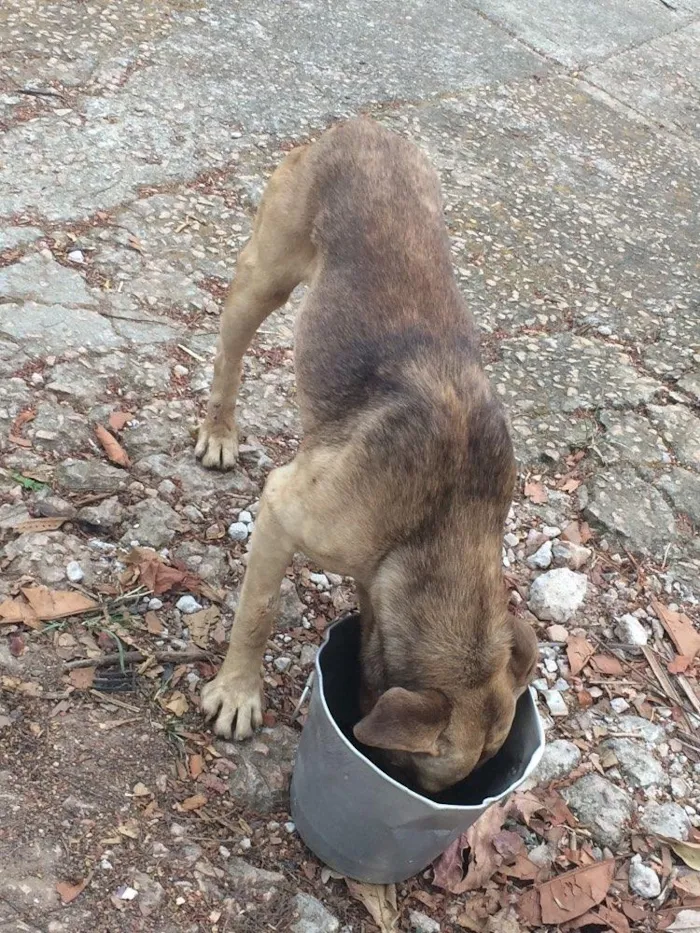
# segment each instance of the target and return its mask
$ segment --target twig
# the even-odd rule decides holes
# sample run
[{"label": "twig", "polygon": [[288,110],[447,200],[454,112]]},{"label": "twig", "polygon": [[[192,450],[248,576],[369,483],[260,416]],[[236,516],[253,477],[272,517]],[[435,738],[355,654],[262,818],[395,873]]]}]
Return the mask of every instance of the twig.
[{"label": "twig", "polygon": [[30,96],[40,97],[43,96],[58,98],[63,100],[63,95],[53,90],[43,90],[26,88],[24,89],[19,89],[18,93]]},{"label": "twig", "polygon": [[107,705],[112,705],[130,712],[142,713],[141,709],[132,705],[123,702],[114,698],[105,696],[95,689],[91,689],[90,693],[94,698]]},{"label": "twig", "polygon": [[312,685],[314,678],[315,670],[312,670],[309,675],[299,700],[291,716],[291,721],[295,722],[299,714],[301,708]]},{"label": "twig", "polygon": [[209,659],[213,656],[215,652],[199,650],[201,651],[164,651],[149,653],[138,651],[129,651],[122,654],[116,653],[104,655],[98,658],[88,659],[82,659],[65,663],[64,670],[70,670],[79,668],[112,666],[121,662],[128,663],[153,659],[159,662],[190,662]]}]

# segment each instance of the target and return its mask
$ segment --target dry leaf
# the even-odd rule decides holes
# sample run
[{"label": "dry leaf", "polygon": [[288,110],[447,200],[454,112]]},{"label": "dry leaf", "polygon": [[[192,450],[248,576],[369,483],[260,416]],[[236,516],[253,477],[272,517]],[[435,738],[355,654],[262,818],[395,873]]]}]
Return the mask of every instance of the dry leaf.
[{"label": "dry leaf", "polygon": [[194,779],[198,778],[204,769],[204,760],[202,756],[198,754],[191,754],[189,758],[189,769],[191,777]]},{"label": "dry leaf", "polygon": [[109,460],[119,466],[126,468],[130,467],[130,461],[125,451],[113,436],[102,425],[96,424],[94,429],[98,440],[103,448]]},{"label": "dry leaf", "polygon": [[541,482],[526,482],[524,486],[524,495],[536,504],[542,504],[548,502],[548,492],[546,487]]},{"label": "dry leaf", "polygon": [[675,854],[679,856],[686,865],[696,871],[700,871],[700,843],[696,842],[685,842],[660,835],[656,837],[671,848]]},{"label": "dry leaf", "polygon": [[41,696],[43,692],[43,688],[40,684],[30,681],[24,682],[18,678],[4,675],[0,677],[0,686],[5,690],[9,692],[15,692],[29,698],[37,698]]},{"label": "dry leaf", "polygon": [[208,647],[210,631],[219,619],[220,611],[217,606],[211,606],[206,609],[193,613],[187,617],[187,626],[189,630],[190,636],[195,645],[203,649]]},{"label": "dry leaf", "polygon": [[145,620],[148,632],[153,635],[158,635],[162,633],[164,629],[163,625],[155,611],[149,610],[145,615]]},{"label": "dry leaf", "polygon": [[133,417],[132,412],[116,411],[110,414],[109,419],[109,426],[113,431],[120,432]]},{"label": "dry leaf", "polygon": [[93,600],[77,592],[71,591],[53,591],[44,586],[36,586],[32,587],[23,587],[22,591],[36,615],[41,621],[50,621],[83,613],[97,608],[98,604]]},{"label": "dry leaf", "polygon": [[560,488],[565,492],[569,493],[573,492],[581,486],[582,481],[574,478],[569,478],[562,484]]},{"label": "dry leaf", "polygon": [[686,910],[679,911],[672,924],[664,929],[669,933],[700,933],[700,911],[696,910]]},{"label": "dry leaf", "polygon": [[117,832],[121,835],[133,839],[137,839],[140,834],[140,828],[138,822],[134,819],[130,819],[124,824],[117,827]]},{"label": "dry leaf", "polygon": [[585,637],[570,635],[567,641],[567,654],[572,676],[577,676],[583,669],[593,655],[595,650]]},{"label": "dry leaf", "polygon": [[170,700],[165,704],[164,708],[172,712],[179,717],[181,717],[187,713],[189,709],[189,705],[187,699],[183,693],[179,691],[175,691],[171,696]]},{"label": "dry leaf", "polygon": [[346,882],[351,895],[363,903],[382,933],[393,933],[397,928],[399,913],[397,906],[395,885],[374,885],[355,881],[346,878]]},{"label": "dry leaf", "polygon": [[[434,884],[455,894],[460,894],[483,887],[504,861],[493,845],[493,840],[500,831],[509,811],[508,807],[495,804],[490,807],[473,825],[452,844],[434,864]],[[469,848],[469,859],[467,871],[463,878],[464,850]]]},{"label": "dry leaf", "polygon": [[683,892],[693,897],[700,897],[700,873],[690,873],[674,880],[674,886]]},{"label": "dry leaf", "polygon": [[590,659],[591,666],[600,674],[612,676],[620,676],[624,674],[624,670],[619,660],[611,655],[597,654]]},{"label": "dry leaf", "polygon": [[56,884],[56,889],[61,899],[61,903],[65,906],[73,902],[82,892],[86,887],[91,877],[89,876],[77,884],[71,884],[68,882],[60,882]]},{"label": "dry leaf", "polygon": [[30,605],[18,600],[6,600],[0,606],[0,625],[5,624],[14,624],[20,622],[33,629],[41,630],[43,627],[35,612]]},{"label": "dry leaf", "polygon": [[27,409],[18,414],[10,428],[8,437],[10,442],[15,445],[27,448],[33,447],[31,441],[21,436],[20,430],[24,424],[34,419],[36,415],[35,410]]},{"label": "dry leaf", "polygon": [[179,806],[180,810],[187,812],[199,809],[207,803],[208,799],[207,797],[201,794],[197,794],[185,799]]},{"label": "dry leaf", "polygon": [[652,600],[652,606],[674,644],[679,654],[693,659],[700,650],[700,635],[687,615],[671,610],[655,600]]},{"label": "dry leaf", "polygon": [[56,530],[60,528],[65,522],[67,518],[55,517],[47,517],[45,518],[36,518],[23,521],[14,526],[13,530],[20,534],[31,533],[38,533]]},{"label": "dry leaf", "polygon": [[140,253],[143,253],[143,246],[139,239],[135,236],[133,234],[129,234],[127,241],[127,246],[132,249]]},{"label": "dry leaf", "polygon": [[554,878],[533,890],[538,897],[542,924],[555,926],[581,916],[603,901],[607,894],[613,879],[615,870],[615,859],[609,859],[602,862],[576,869]]},{"label": "dry leaf", "polygon": [[672,661],[668,662],[667,667],[668,672],[672,674],[682,674],[686,672],[692,663],[693,659],[686,655],[676,655]]},{"label": "dry leaf", "polygon": [[132,789],[132,793],[134,797],[149,797],[153,795],[146,785],[141,782],[137,782]]},{"label": "dry leaf", "polygon": [[71,685],[78,690],[88,690],[92,688],[94,684],[95,672],[95,667],[86,667],[74,669],[70,671],[68,677]]}]

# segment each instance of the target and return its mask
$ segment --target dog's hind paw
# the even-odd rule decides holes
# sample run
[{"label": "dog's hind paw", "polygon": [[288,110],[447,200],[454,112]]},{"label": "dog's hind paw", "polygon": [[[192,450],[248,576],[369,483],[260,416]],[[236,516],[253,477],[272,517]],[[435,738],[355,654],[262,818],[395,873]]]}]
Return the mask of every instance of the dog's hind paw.
[{"label": "dog's hind paw", "polygon": [[202,710],[208,719],[215,719],[213,728],[216,734],[230,739],[233,730],[233,738],[239,740],[249,737],[263,722],[262,686],[260,676],[246,677],[220,672],[215,679],[203,688],[201,699]]},{"label": "dog's hind paw", "polygon": [[195,449],[195,455],[206,468],[230,469],[235,465],[238,454],[238,442],[237,431],[235,427],[231,430],[214,426],[205,421],[200,425],[198,438]]}]

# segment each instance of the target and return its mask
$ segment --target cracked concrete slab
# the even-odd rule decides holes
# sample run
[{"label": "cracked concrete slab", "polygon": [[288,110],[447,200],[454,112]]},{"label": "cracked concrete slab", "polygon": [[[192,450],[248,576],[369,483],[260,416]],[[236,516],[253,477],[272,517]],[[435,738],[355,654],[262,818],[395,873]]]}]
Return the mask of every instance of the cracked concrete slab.
[{"label": "cracked concrete slab", "polygon": [[601,0],[581,4],[575,0],[536,0],[525,5],[515,0],[472,0],[472,4],[495,22],[502,24],[533,47],[568,67],[579,67],[598,61],[676,29],[694,16],[694,0],[682,0],[672,9],[654,0],[622,0],[612,3]]},{"label": "cracked concrete slab", "polygon": [[91,348],[116,347],[124,344],[124,339],[118,335],[107,319],[95,312],[83,308],[37,303],[29,301],[23,305],[20,314],[17,304],[0,304],[0,334],[20,344],[25,352],[31,355],[59,353],[68,348],[84,347]]}]

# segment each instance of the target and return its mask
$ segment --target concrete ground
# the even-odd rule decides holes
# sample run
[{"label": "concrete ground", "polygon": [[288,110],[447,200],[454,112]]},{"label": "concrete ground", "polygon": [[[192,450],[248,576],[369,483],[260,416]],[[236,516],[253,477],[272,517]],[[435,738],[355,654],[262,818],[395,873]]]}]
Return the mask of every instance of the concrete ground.
[{"label": "concrete ground", "polygon": [[[131,542],[168,550],[167,558],[225,592],[220,625],[229,625],[246,552],[225,530],[257,497],[268,467],[291,457],[299,439],[293,380],[292,319],[298,296],[265,324],[246,362],[239,420],[247,439],[239,471],[224,475],[203,471],[192,459],[192,433],[205,403],[221,301],[265,181],[285,151],[343,117],[366,112],[423,147],[441,174],[457,279],[482,331],[486,366],[509,412],[523,476],[504,552],[516,603],[526,601],[532,578],[560,561],[588,576],[587,602],[568,623],[614,644],[620,616],[634,613],[661,657],[669,661],[671,645],[652,599],[695,618],[700,570],[700,0],[492,0],[292,2],[203,0],[4,1],[0,14],[0,520],[4,549],[0,595],[9,597],[29,582],[70,589],[66,569],[91,594],[121,586]],[[194,708],[198,680],[212,669],[169,665],[123,698],[132,713],[67,684],[60,664],[120,640],[141,648],[188,649],[193,634],[171,593],[162,594],[158,625],[144,621],[148,602],[137,595],[117,622],[110,608],[100,635],[78,620],[39,634],[22,625],[0,624],[0,796],[0,930],[294,930],[373,929],[340,881],[326,878],[290,828],[284,784],[298,725],[290,721],[325,621],[353,600],[347,581],[313,579],[301,558],[284,595],[288,634],[279,636],[267,659],[272,736],[257,754],[277,767],[280,790],[272,807],[254,787],[236,785],[254,752],[212,747]],[[667,730],[655,739],[658,777],[641,784],[621,765],[601,779],[626,796],[631,833],[648,808],[667,800],[695,826],[700,803],[698,754],[672,732],[693,707],[633,684],[594,686],[585,724],[560,639],[546,631],[547,611],[534,621],[544,642],[542,695],[554,713],[556,691],[566,708],[548,727],[587,755],[627,701]],[[446,930],[464,928],[465,897],[444,896],[422,878],[400,889],[401,929],[420,929],[411,909],[434,915]],[[107,465],[92,428],[120,409],[130,416],[115,432],[131,460],[128,471]],[[181,809],[202,780],[192,755],[202,757],[212,812]],[[559,533],[568,525],[590,550],[588,557],[567,555]],[[70,906],[61,907],[56,883],[90,880]],[[580,805],[576,816],[601,853],[609,842]],[[189,715],[157,705],[180,680]],[[645,660],[626,638],[616,638],[627,667]],[[41,516],[67,518],[57,531],[22,524]],[[561,549],[533,560],[549,534]],[[149,790],[150,814],[133,790],[139,783]],[[131,819],[141,823],[131,836],[115,828]],[[629,852],[629,833],[614,843],[615,854]]]}]

